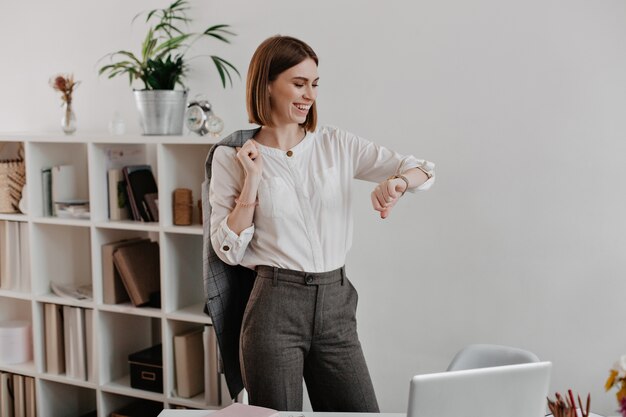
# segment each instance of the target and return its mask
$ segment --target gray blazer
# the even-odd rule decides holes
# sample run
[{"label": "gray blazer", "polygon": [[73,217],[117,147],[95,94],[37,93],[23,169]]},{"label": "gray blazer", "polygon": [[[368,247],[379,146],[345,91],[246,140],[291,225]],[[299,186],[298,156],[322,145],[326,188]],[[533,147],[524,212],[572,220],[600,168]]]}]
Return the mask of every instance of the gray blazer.
[{"label": "gray blazer", "polygon": [[232,147],[241,146],[256,133],[258,129],[247,130],[237,131],[222,140],[211,148],[208,154],[205,165],[205,179],[202,185],[203,231],[203,276],[205,299],[205,313],[210,315],[216,335],[222,359],[224,372],[230,395],[234,399],[243,388],[239,357],[239,340],[243,314],[257,273],[249,269],[238,265],[232,266],[225,263],[217,256],[211,244],[210,229],[211,206],[209,200],[209,189],[211,177],[211,168],[213,155],[216,148],[223,145]]}]

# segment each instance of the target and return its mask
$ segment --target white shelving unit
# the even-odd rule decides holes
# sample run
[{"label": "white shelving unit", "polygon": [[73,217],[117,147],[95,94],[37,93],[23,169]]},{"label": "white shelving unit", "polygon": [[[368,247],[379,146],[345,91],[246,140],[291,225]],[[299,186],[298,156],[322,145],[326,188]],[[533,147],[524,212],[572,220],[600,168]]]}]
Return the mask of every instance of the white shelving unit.
[{"label": "white shelving unit", "polygon": [[[204,161],[212,143],[211,138],[188,136],[135,136],[83,135],[79,133],[72,136],[41,134],[0,134],[0,142],[22,142],[25,150],[28,206],[28,214],[0,214],[0,219],[28,223],[31,279],[23,291],[0,290],[0,320],[20,319],[32,322],[34,357],[33,362],[16,365],[0,365],[0,370],[35,377],[38,415],[49,417],[75,417],[95,409],[103,417],[136,399],[146,399],[162,404],[163,408],[182,406],[197,408],[213,408],[206,405],[202,394],[190,399],[175,397],[173,336],[200,324],[207,324],[211,321],[203,312],[202,253],[202,227],[199,223],[198,209],[194,206],[194,225],[182,227],[173,225],[172,195],[174,188],[191,188],[195,202],[201,198],[201,184],[204,178]],[[160,243],[161,308],[135,308],[130,303],[111,305],[103,303],[101,249],[103,244],[130,237],[148,237]],[[95,383],[45,373],[44,329],[44,303],[78,306],[93,309],[94,359]],[[107,150],[112,147],[118,149],[129,145],[145,147],[145,163],[151,165],[159,188],[159,206],[160,222],[108,221],[107,170]],[[77,220],[43,217],[41,169],[61,164],[74,164],[79,190],[90,199],[91,219]],[[128,355],[157,343],[163,343],[164,394],[130,388]],[[90,302],[75,301],[53,295],[50,290],[50,280],[55,282],[93,285],[94,299]]]}]

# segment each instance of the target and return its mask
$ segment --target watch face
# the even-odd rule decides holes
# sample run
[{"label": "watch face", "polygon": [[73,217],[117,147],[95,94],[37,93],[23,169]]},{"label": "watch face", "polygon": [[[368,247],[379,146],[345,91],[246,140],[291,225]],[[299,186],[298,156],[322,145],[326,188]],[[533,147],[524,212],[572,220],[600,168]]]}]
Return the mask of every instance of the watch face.
[{"label": "watch face", "polygon": [[209,132],[214,136],[219,136],[219,135],[222,131],[224,127],[224,123],[223,123],[222,119],[214,115],[210,115],[207,121],[207,127]]},{"label": "watch face", "polygon": [[197,105],[193,105],[187,109],[186,114],[186,124],[189,130],[195,132],[199,132],[202,128],[206,118],[206,114],[204,112],[202,108]]}]

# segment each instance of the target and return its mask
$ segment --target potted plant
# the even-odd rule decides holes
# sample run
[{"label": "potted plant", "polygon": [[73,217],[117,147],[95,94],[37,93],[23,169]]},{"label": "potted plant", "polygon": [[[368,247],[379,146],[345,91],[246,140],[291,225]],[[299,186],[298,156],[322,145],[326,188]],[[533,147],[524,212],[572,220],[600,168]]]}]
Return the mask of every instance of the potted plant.
[{"label": "potted plant", "polygon": [[[141,117],[144,134],[182,134],[182,130],[187,96],[187,90],[183,82],[188,67],[185,61],[185,55],[192,44],[202,38],[210,37],[230,44],[229,37],[236,35],[228,30],[229,25],[222,24],[211,26],[199,33],[185,32],[185,28],[191,20],[186,13],[189,8],[187,0],[176,0],[166,8],[153,10],[138,14],[132,21],[145,14],[145,22],[150,25],[147,34],[141,46],[141,52],[139,56],[130,51],[122,50],[107,55],[114,62],[99,68],[99,75],[108,74],[108,78],[124,75],[128,75],[130,86],[135,81],[142,81],[144,89],[139,90],[135,89],[134,94]],[[232,85],[231,71],[240,76],[238,70],[229,62],[215,55],[210,55],[225,89],[227,82]],[[177,85],[181,86],[183,90],[174,90]]]}]

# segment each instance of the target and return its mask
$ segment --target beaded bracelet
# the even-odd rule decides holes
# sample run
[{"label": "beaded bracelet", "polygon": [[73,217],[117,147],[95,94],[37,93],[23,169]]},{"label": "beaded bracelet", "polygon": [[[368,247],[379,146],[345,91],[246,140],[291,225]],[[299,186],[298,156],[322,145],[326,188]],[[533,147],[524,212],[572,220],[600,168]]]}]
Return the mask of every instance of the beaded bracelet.
[{"label": "beaded bracelet", "polygon": [[245,203],[241,202],[237,197],[235,200],[235,203],[241,207],[253,207],[258,205],[258,200],[253,201],[255,202],[249,203]]}]

